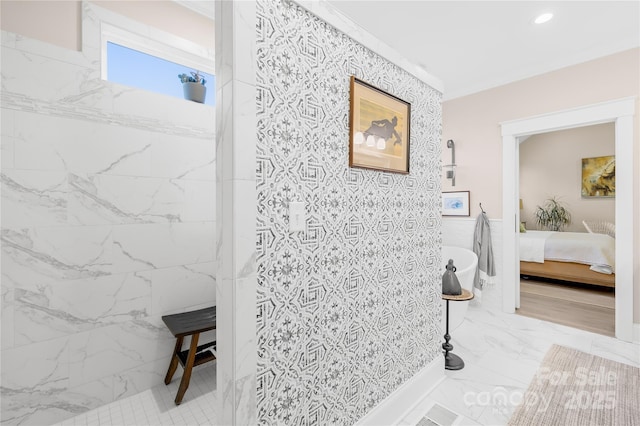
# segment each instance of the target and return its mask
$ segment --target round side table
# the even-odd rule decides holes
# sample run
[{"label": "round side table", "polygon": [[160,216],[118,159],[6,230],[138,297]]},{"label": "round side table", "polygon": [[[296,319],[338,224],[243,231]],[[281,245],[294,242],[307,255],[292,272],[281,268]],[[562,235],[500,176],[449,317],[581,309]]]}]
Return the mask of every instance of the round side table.
[{"label": "round side table", "polygon": [[452,353],[453,346],[448,342],[452,339],[449,333],[449,301],[467,301],[473,299],[473,293],[465,289],[462,289],[462,295],[450,295],[442,294],[442,299],[446,300],[446,332],[444,336],[446,342],[442,344],[442,347],[445,351],[445,368],[448,370],[459,370],[464,368],[464,361],[458,356]]}]

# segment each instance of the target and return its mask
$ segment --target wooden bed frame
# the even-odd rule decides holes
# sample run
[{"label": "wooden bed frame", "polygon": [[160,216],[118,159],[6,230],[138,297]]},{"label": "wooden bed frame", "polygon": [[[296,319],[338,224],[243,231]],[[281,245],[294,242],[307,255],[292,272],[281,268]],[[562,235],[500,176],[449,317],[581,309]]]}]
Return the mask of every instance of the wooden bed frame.
[{"label": "wooden bed frame", "polygon": [[615,287],[615,274],[603,274],[590,270],[588,265],[566,262],[561,262],[545,260],[543,263],[520,261],[520,274],[524,275],[554,279],[579,283],[591,284],[608,287]]}]

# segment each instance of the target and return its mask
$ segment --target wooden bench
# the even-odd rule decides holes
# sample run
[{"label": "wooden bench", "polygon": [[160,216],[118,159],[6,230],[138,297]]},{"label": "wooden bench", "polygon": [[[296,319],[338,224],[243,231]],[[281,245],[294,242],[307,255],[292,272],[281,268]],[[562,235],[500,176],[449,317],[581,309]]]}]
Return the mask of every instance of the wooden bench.
[{"label": "wooden bench", "polygon": [[[184,371],[178,391],[175,400],[176,405],[180,404],[189,385],[192,369],[193,367],[216,359],[216,341],[208,343],[198,346],[198,342],[200,333],[211,330],[216,329],[216,306],[188,312],[163,316],[162,319],[170,331],[176,338],[176,343],[167,373],[164,381],[167,386],[170,382],[177,368],[178,362],[183,366]],[[188,350],[182,350],[183,340],[185,336],[191,336],[190,346]]]}]

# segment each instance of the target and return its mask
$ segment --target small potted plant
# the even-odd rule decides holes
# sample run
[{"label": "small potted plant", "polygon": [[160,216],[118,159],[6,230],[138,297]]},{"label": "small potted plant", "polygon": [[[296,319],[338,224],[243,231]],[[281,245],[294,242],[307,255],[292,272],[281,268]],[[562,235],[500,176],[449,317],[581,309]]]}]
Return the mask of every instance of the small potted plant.
[{"label": "small potted plant", "polygon": [[545,201],[544,206],[537,206],[535,213],[535,219],[537,224],[552,231],[562,231],[563,228],[571,222],[571,213],[555,198],[550,198]]},{"label": "small potted plant", "polygon": [[183,84],[184,97],[186,99],[201,103],[205,102],[206,89],[205,85],[206,81],[198,72],[190,72],[191,76],[184,73],[178,75],[178,76]]}]

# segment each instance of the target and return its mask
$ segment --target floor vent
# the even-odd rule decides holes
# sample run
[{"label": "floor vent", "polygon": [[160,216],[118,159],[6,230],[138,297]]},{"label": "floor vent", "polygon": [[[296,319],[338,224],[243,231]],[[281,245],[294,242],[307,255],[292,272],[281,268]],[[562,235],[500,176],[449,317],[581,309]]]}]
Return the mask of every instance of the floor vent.
[{"label": "floor vent", "polygon": [[417,426],[452,426],[458,415],[441,406],[437,404],[434,404],[422,419],[418,422]]}]

